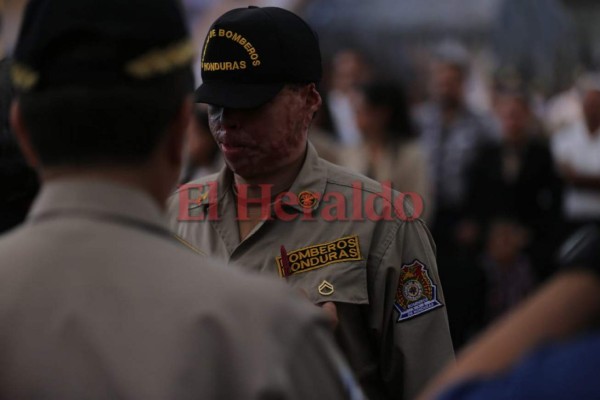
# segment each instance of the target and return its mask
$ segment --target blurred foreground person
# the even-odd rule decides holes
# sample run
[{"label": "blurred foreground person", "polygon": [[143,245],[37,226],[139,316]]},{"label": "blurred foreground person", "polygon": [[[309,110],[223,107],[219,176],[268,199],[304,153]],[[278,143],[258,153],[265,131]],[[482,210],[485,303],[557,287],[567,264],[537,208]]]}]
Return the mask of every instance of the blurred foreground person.
[{"label": "blurred foreground person", "polygon": [[421,399],[460,400],[471,399],[491,400],[498,399],[524,400],[535,399],[600,399],[600,384],[597,379],[600,368],[600,331],[597,324],[600,314],[600,232],[595,226],[588,226],[571,237],[563,247],[560,263],[565,269],[519,308],[498,323],[490,327],[484,335],[458,355],[456,364],[449,366],[429,387]]},{"label": "blurred foreground person", "polygon": [[167,0],[33,0],[28,4],[12,68],[12,77],[19,94],[10,118],[28,161],[39,168],[44,185],[24,226],[0,238],[0,399],[276,399],[345,398],[356,392],[352,376],[334,347],[326,320],[314,307],[288,295],[287,289],[237,274],[196,254],[168,232],[163,215],[165,199],[172,191],[180,171],[184,136],[193,105],[190,63],[194,54],[177,1]]},{"label": "blurred foreground person", "polygon": [[370,399],[412,398],[441,366],[453,357],[443,295],[438,276],[433,242],[426,227],[402,195],[389,189],[387,196],[381,184],[321,159],[308,139],[308,128],[322,101],[316,85],[321,79],[321,57],[317,36],[303,20],[291,12],[276,7],[233,9],[217,19],[208,33],[203,50],[202,71],[203,84],[196,91],[196,101],[209,104],[209,119],[211,130],[224,155],[226,167],[217,174],[186,185],[173,197],[170,209],[174,230],[198,248],[239,268],[274,277],[305,293],[313,303],[333,312],[338,324],[336,333],[338,342]]}]

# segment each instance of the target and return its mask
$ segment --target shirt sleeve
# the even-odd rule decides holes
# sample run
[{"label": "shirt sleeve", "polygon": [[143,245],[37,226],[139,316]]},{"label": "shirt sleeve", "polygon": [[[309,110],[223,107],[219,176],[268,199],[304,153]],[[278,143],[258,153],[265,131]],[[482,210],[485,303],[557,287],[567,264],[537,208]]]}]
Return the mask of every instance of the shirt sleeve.
[{"label": "shirt sleeve", "polygon": [[454,357],[444,299],[436,264],[433,239],[424,223],[420,220],[390,223],[390,228],[379,247],[383,249],[378,266],[375,270],[375,277],[370,279],[371,312],[370,319],[371,326],[376,332],[382,378],[386,383],[388,395],[398,399],[410,399],[420,392],[428,381]]}]

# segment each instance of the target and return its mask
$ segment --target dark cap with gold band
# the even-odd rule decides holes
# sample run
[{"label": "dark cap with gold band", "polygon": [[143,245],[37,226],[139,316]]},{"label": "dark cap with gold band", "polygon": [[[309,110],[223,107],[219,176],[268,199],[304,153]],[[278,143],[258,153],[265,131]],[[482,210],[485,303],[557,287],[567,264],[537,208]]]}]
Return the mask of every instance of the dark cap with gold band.
[{"label": "dark cap with gold band", "polygon": [[251,108],[259,106],[273,98],[283,87],[285,83],[303,83],[320,82],[322,73],[321,56],[317,35],[306,22],[292,12],[276,7],[250,7],[231,10],[220,17],[213,23],[205,39],[201,59],[202,85],[196,90],[196,101],[229,108]]},{"label": "dark cap with gold band", "polygon": [[189,67],[195,53],[193,45],[189,37],[180,2],[175,0],[30,0],[27,6],[15,52],[11,74],[14,86],[22,92],[40,92],[68,86],[101,87],[113,85],[142,85],[155,79]]}]

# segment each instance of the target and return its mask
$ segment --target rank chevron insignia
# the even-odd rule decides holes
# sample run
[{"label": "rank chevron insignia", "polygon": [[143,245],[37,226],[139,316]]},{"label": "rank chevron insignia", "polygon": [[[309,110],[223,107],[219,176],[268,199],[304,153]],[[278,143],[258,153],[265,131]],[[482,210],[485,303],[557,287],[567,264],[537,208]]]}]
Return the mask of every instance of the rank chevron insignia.
[{"label": "rank chevron insignia", "polygon": [[319,286],[318,287],[318,291],[321,295],[325,296],[329,296],[334,293],[334,289],[333,285],[326,280],[323,280]]}]

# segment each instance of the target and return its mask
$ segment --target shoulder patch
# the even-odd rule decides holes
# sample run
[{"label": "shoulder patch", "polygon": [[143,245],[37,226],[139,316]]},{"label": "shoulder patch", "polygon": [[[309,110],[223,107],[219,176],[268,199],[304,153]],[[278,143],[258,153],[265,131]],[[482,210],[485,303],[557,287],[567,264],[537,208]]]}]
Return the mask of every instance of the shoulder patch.
[{"label": "shoulder patch", "polygon": [[288,252],[282,247],[281,256],[276,257],[276,262],[280,276],[285,277],[321,268],[335,263],[362,260],[358,236],[354,235],[328,242],[305,247]]},{"label": "shoulder patch", "polygon": [[415,259],[412,263],[403,265],[401,268],[397,291],[396,292],[394,308],[398,311],[398,318],[396,322],[404,321],[442,306],[442,303],[438,300],[437,287],[433,282],[429,274],[426,265]]}]

